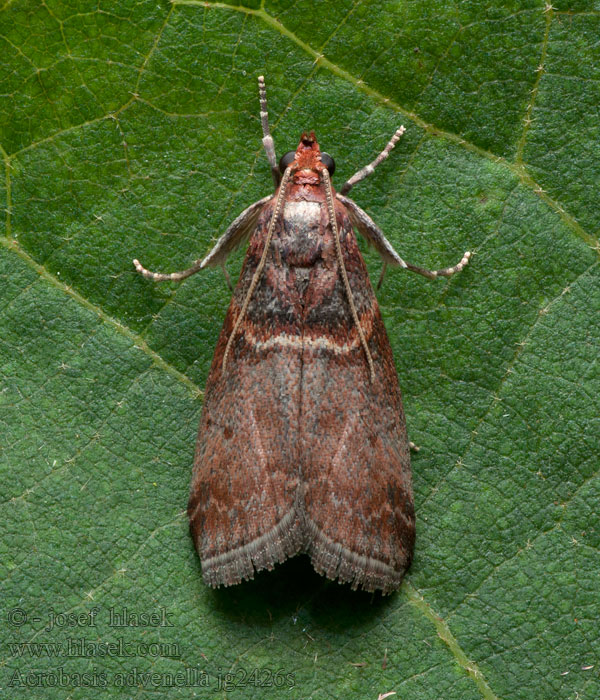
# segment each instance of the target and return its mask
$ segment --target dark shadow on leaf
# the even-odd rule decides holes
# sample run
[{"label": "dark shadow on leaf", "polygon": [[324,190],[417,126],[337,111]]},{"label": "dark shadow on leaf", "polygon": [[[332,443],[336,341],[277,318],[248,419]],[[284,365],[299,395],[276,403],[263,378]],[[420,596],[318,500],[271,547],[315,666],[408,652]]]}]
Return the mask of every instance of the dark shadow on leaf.
[{"label": "dark shadow on leaf", "polygon": [[341,584],[329,580],[315,572],[307,556],[301,554],[277,566],[271,571],[263,571],[255,575],[255,579],[227,588],[220,588],[210,592],[216,610],[237,623],[269,626],[276,620],[289,616],[294,620],[301,614],[305,620],[308,613],[312,623],[326,630],[335,631],[360,628],[362,624],[368,624],[385,610],[395,599],[395,595],[388,596],[352,590],[348,584]]}]

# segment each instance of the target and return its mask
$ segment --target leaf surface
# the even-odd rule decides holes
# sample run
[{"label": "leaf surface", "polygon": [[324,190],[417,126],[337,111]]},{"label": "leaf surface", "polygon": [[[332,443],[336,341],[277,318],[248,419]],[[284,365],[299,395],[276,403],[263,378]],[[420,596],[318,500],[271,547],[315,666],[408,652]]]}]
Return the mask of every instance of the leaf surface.
[{"label": "leaf surface", "polygon": [[[370,698],[392,691],[405,698],[597,698],[600,692],[598,627],[600,402],[599,133],[599,14],[592,2],[560,0],[554,8],[536,1],[498,3],[249,1],[244,4],[180,1],[7,0],[0,10],[0,153],[3,159],[0,265],[0,468],[2,491],[0,687],[11,697],[87,699],[95,686],[107,697],[215,697]],[[161,272],[182,269],[204,254],[241,209],[273,190],[268,165],[262,151],[256,77],[265,74],[277,155],[295,147],[302,130],[314,128],[322,147],[336,159],[338,185],[375,156],[401,122],[408,130],[387,161],[352,193],[407,261],[432,268],[454,264],[468,248],[475,256],[461,275],[434,283],[392,270],[378,295],[395,354],[411,439],[422,448],[413,458],[418,533],[416,560],[399,593],[386,599],[349,591],[316,575],[302,556],[229,591],[211,591],[203,585],[184,514],[203,385],[230,295],[220,271],[206,271],[179,285],[154,285],[134,274],[132,257]],[[380,268],[374,252],[364,248],[373,279]],[[240,272],[242,251],[227,263],[233,278]]]}]

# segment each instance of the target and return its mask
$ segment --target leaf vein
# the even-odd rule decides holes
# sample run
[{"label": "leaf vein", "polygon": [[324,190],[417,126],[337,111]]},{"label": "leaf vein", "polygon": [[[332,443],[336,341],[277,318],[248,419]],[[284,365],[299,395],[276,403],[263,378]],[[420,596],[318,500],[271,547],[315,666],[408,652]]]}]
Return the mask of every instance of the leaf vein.
[{"label": "leaf vein", "polygon": [[483,674],[478,667],[476,663],[470,660],[452,633],[448,624],[441,616],[437,614],[418,591],[407,580],[404,586],[409,600],[435,627],[439,637],[444,642],[459,665],[469,676],[475,683],[482,696],[486,700],[499,700],[488,684]]},{"label": "leaf vein", "polygon": [[151,357],[156,365],[187,387],[194,396],[202,396],[202,391],[194,382],[163,359],[161,355],[152,349],[140,335],[118,320],[109,315],[100,307],[92,303],[79,293],[53,275],[42,265],[38,263],[19,245],[17,241],[0,238],[0,243],[8,249],[19,256],[43,278],[49,283],[71,297],[82,306],[97,315],[102,321],[133,342],[134,346]]}]

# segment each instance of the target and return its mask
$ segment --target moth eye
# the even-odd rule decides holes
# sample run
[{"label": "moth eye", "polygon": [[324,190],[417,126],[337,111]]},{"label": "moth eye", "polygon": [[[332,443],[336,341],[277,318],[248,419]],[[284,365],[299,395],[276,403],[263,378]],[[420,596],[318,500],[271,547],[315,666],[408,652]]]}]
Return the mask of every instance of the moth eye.
[{"label": "moth eye", "polygon": [[330,176],[333,176],[335,169],[335,163],[333,159],[330,155],[325,152],[321,152],[321,162],[325,165],[329,172]]},{"label": "moth eye", "polygon": [[282,175],[288,166],[294,161],[295,157],[295,151],[289,151],[284,154],[281,158],[279,162],[279,170]]}]

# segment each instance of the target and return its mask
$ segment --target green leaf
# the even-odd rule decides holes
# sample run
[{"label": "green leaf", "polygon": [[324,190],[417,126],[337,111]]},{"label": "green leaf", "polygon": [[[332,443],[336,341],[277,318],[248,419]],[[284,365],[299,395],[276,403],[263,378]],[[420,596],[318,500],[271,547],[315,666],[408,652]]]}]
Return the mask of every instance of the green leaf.
[{"label": "green leaf", "polygon": [[[104,697],[214,697],[371,698],[394,690],[399,698],[597,698],[599,694],[600,402],[599,131],[600,67],[598,6],[581,0],[491,3],[270,1],[239,3],[151,0],[6,0],[0,11],[0,150],[3,160],[0,266],[0,405],[3,538],[0,547],[0,686],[7,697],[88,699],[100,686]],[[466,249],[475,252],[469,267],[451,280],[429,281],[392,270],[379,294],[401,381],[411,439],[422,447],[413,460],[418,532],[416,559],[399,593],[382,600],[321,579],[302,556],[231,590],[211,591],[203,585],[184,514],[203,385],[230,294],[219,271],[204,272],[178,285],[154,285],[135,274],[130,260],[164,271],[180,270],[205,253],[237,213],[273,188],[261,146],[256,77],[265,74],[277,153],[294,148],[302,129],[314,128],[324,149],[336,158],[338,184],[374,158],[401,122],[408,130],[388,160],[352,193],[406,260],[432,268],[454,264]],[[123,611],[138,617],[139,626],[115,626]],[[376,254],[364,249],[372,276],[379,274]],[[231,275],[239,274],[243,252],[229,262]],[[61,648],[15,644],[63,644]]]}]

